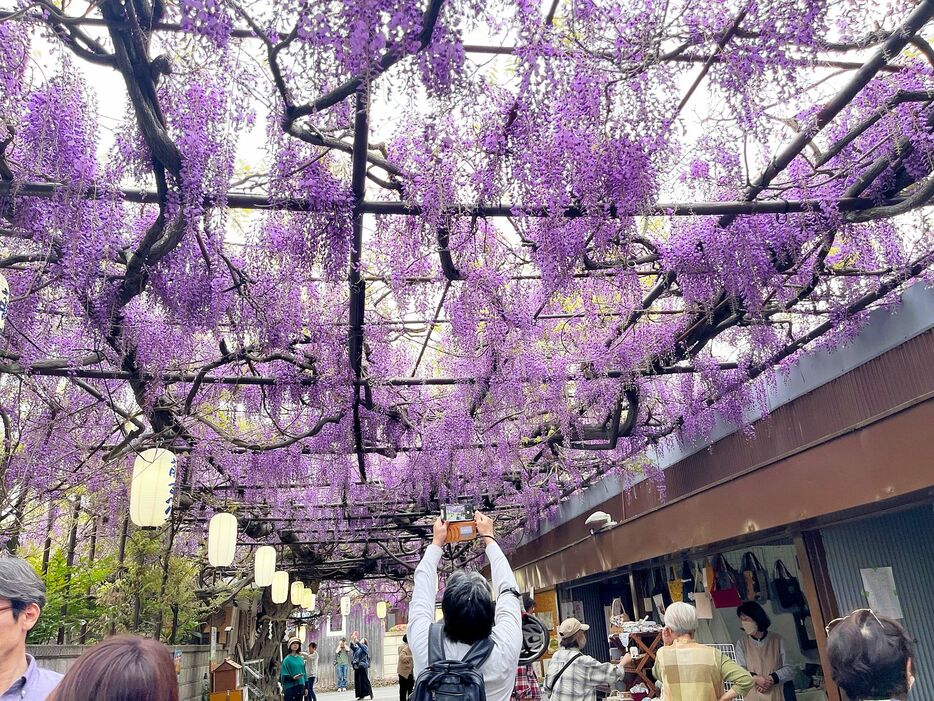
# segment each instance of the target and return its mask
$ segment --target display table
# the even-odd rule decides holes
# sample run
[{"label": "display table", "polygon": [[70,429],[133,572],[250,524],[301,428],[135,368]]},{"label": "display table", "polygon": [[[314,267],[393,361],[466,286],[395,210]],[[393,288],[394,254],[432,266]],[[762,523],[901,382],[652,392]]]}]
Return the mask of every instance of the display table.
[{"label": "display table", "polygon": [[633,660],[632,664],[626,667],[627,673],[632,674],[642,681],[649,690],[650,697],[655,697],[657,693],[654,678],[650,675],[656,660],[656,652],[663,644],[661,631],[656,632],[634,633],[629,634],[629,644],[638,648],[640,653],[638,658]]}]

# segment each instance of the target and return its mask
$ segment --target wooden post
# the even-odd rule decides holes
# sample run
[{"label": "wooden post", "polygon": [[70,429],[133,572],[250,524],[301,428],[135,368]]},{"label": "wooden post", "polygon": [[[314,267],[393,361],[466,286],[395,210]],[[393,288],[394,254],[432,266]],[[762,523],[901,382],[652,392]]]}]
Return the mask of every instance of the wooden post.
[{"label": "wooden post", "polygon": [[[118,566],[116,576],[118,578],[122,577],[125,573],[125,567],[124,567],[126,552],[126,545],[128,536],[129,522],[129,515],[125,514],[123,522],[118,547]],[[116,634],[116,620],[112,620],[109,633],[112,636]]]},{"label": "wooden post", "polygon": [[808,603],[814,628],[821,665],[824,671],[825,692],[829,701],[845,701],[845,697],[831,678],[829,662],[826,649],[827,637],[825,627],[827,622],[837,617],[837,605],[827,569],[825,554],[819,533],[814,531],[795,534],[794,541],[796,556],[800,571],[802,588]]},{"label": "wooden post", "polygon": [[65,641],[65,631],[64,620],[68,613],[68,600],[71,590],[71,572],[74,566],[75,550],[76,552],[78,524],[80,516],[81,501],[79,496],[73,497],[74,507],[72,513],[72,520],[66,554],[65,587],[64,594],[64,600],[62,606],[62,612],[63,624],[59,627],[57,635],[57,644],[62,645]]},{"label": "wooden post", "polygon": [[[88,561],[89,565],[93,565],[96,555],[96,548],[98,533],[98,528],[99,524],[96,514],[93,519]],[[79,637],[79,644],[86,644],[88,632],[88,623],[86,620],[81,627]],[[92,598],[92,591],[90,585],[86,591],[86,598],[89,603]]]}]

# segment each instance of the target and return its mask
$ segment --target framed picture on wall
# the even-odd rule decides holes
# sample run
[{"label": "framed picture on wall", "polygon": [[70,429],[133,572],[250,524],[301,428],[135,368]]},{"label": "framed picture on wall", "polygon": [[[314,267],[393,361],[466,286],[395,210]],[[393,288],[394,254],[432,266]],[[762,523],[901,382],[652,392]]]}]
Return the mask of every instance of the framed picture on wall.
[{"label": "framed picture on wall", "polygon": [[537,612],[536,610],[535,617],[540,620],[545,627],[551,631],[555,631],[555,623],[554,616],[552,611],[547,611]]}]

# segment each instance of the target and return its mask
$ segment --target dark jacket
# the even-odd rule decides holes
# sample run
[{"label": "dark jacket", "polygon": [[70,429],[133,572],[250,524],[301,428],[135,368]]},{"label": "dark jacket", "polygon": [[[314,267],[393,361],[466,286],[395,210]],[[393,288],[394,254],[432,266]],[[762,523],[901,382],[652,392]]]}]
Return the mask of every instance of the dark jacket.
[{"label": "dark jacket", "polygon": [[366,644],[361,642],[357,643],[351,642],[351,648],[353,652],[352,661],[352,666],[355,668],[368,668],[370,664],[370,658],[368,648]]}]

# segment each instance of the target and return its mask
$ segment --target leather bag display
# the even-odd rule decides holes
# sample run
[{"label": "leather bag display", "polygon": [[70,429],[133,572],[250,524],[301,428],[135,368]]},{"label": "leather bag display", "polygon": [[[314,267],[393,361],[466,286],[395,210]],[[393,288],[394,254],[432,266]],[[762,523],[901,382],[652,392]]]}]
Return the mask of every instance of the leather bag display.
[{"label": "leather bag display", "polygon": [[802,609],[806,608],[806,601],[798,580],[790,572],[781,560],[777,560],[775,564],[775,578],[773,581],[773,587],[777,598],[782,607],[786,609]]},{"label": "leather bag display", "polygon": [[769,600],[769,584],[767,571],[763,568],[756,555],[750,551],[743,555],[741,567],[741,587],[740,591],[742,598],[746,601],[752,601],[763,602]]},{"label": "leather bag display", "polygon": [[719,609],[724,608],[736,608],[742,603],[738,585],[739,577],[737,572],[721,554],[715,557],[713,566],[715,577],[715,586],[710,592],[715,607]]}]

